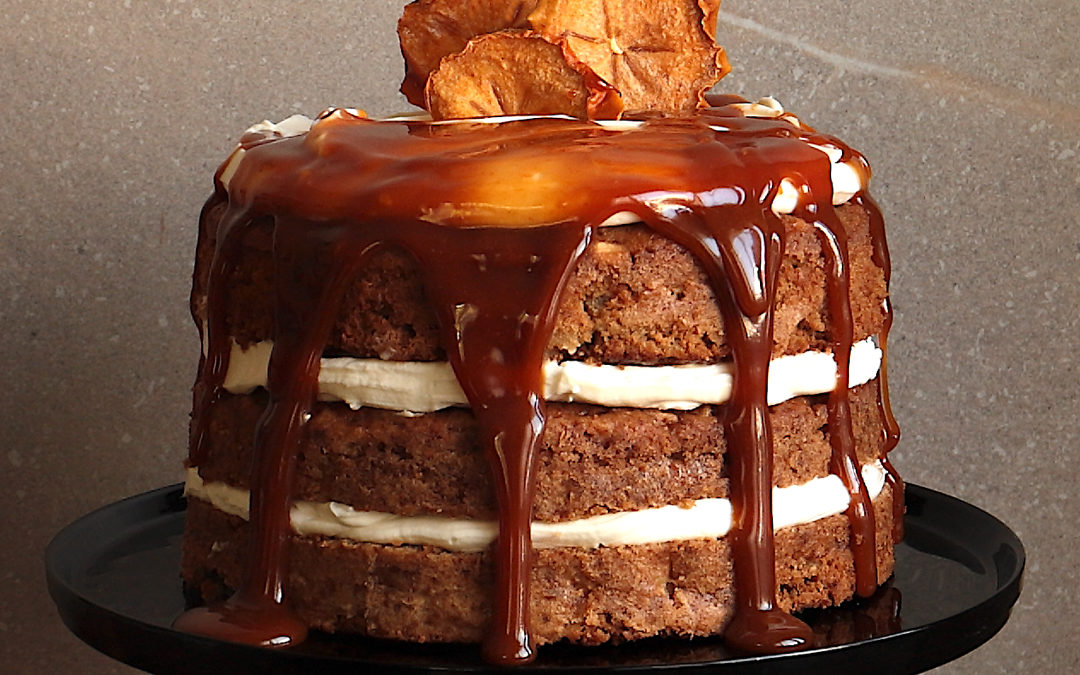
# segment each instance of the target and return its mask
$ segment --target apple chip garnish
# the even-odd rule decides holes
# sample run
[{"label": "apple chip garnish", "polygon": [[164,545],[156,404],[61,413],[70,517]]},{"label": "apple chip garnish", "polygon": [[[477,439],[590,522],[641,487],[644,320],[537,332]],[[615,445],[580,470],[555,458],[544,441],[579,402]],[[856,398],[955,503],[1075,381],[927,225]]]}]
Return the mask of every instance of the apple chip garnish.
[{"label": "apple chip garnish", "polygon": [[479,35],[514,28],[527,28],[526,18],[536,7],[539,0],[416,0],[405,7],[398,23],[399,42],[406,66],[405,76],[400,90],[412,104],[424,106],[424,91],[428,78],[444,57],[462,51],[470,39]]},{"label": "apple chip garnish", "polygon": [[532,29],[550,38],[563,38],[571,52],[621,93],[626,110],[631,112],[648,111],[685,113],[704,105],[704,93],[730,69],[722,49],[716,45],[714,36],[719,0],[540,0],[527,19]]},{"label": "apple chip garnish", "polygon": [[623,112],[619,93],[567,51],[564,44],[526,30],[507,30],[474,37],[461,52],[447,56],[430,76],[426,88],[426,107],[435,120],[510,115],[539,115],[562,114],[582,118],[616,118]]}]

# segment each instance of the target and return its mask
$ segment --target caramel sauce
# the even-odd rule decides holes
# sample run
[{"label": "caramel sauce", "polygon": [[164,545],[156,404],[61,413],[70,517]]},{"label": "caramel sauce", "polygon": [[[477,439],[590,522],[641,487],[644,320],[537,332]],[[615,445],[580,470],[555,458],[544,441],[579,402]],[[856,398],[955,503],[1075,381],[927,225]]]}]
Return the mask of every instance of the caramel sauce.
[{"label": "caramel sauce", "polygon": [[[878,380],[879,386],[878,403],[882,426],[882,448],[880,459],[886,472],[886,480],[891,489],[893,512],[893,543],[898,543],[903,539],[905,506],[903,497],[905,486],[903,479],[893,466],[888,455],[899,443],[901,432],[891,408],[888,384],[888,338],[893,322],[893,315],[890,298],[886,297],[883,307],[885,321],[878,339],[882,357]],[[875,202],[867,194],[860,194],[855,201],[870,215],[871,233],[873,245],[873,262],[883,270],[886,284],[891,280],[891,260],[885,235],[884,220]]]},{"label": "caramel sauce", "polygon": [[[444,346],[478,423],[496,489],[499,514],[491,629],[483,651],[490,662],[509,664],[531,661],[529,582],[533,555],[530,536],[536,450],[546,425],[541,371],[563,285],[599,225],[615,213],[626,212],[688,250],[707,273],[720,308],[735,367],[732,397],[722,410],[728,448],[736,609],[724,639],[734,647],[755,652],[787,651],[810,646],[809,627],[777,607],[772,515],[772,440],[766,396],[778,272],[784,249],[784,226],[770,206],[785,178],[801,193],[796,215],[814,225],[825,249],[831,344],[838,364],[837,389],[829,396],[828,417],[833,446],[831,470],[840,475],[852,498],[848,513],[859,595],[869,595],[877,585],[872,507],[855,458],[847,390],[847,364],[853,330],[848,295],[847,235],[833,208],[829,160],[807,143],[834,147],[864,169],[861,157],[835,140],[784,119],[745,118],[733,105],[735,97],[715,97],[710,108],[688,118],[652,118],[631,129],[558,118],[486,123],[375,122],[339,109],[324,114],[307,134],[290,138],[249,135],[242,141],[245,154],[227,188],[220,182],[204,213],[224,207],[207,287],[206,353],[196,385],[190,465],[205,459],[206,411],[221,395],[230,346],[223,328],[224,293],[221,280],[236,260],[238,241],[249,224],[271,219],[274,225],[275,344],[267,381],[271,399],[258,426],[252,479],[250,552],[243,581],[229,602],[183,614],[176,626],[195,633],[264,645],[292,644],[304,639],[303,625],[290,614],[287,579],[290,499],[299,440],[316,399],[319,362],[345,287],[375,247],[396,246],[416,258],[427,296],[437,314]],[[887,270],[887,251],[877,209],[860,195],[873,220],[876,262]],[[883,436],[895,440],[895,424],[882,397]]]},{"label": "caramel sauce", "polygon": [[851,544],[854,563],[856,594],[867,598],[876,591],[878,584],[876,558],[876,528],[873,508],[868,491],[862,479],[851,423],[849,384],[850,353],[853,340],[853,324],[849,299],[850,271],[847,236],[831,211],[820,211],[812,201],[795,213],[813,224],[821,242],[827,269],[826,278],[832,351],[837,365],[837,380],[828,400],[827,417],[832,454],[830,458],[830,472],[840,477],[850,497],[848,510]]}]

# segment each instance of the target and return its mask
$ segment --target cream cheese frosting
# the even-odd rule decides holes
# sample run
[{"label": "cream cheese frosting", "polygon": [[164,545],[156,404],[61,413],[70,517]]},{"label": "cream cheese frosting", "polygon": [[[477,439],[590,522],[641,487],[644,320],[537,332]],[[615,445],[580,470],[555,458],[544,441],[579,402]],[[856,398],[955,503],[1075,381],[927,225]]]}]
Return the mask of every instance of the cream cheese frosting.
[{"label": "cream cheese frosting", "polygon": [[[724,537],[732,527],[732,508],[729,500],[721,498],[695,500],[689,506],[673,505],[635,511],[607,514],[559,523],[532,522],[532,545],[537,548],[614,546]],[[485,550],[497,536],[497,522],[429,516],[403,516],[387,513],[358,511],[349,506],[334,502],[293,501],[290,514],[292,526],[297,534],[334,537],[369,543],[392,545],[428,545],[461,552]],[[845,512],[850,502],[849,494],[838,476],[830,475],[803,484],[773,489],[773,530],[816,521]],[[249,491],[218,482],[204,482],[195,468],[188,468],[185,490],[186,495],[208,502],[221,511],[247,520],[249,516]],[[881,493],[886,480],[885,471],[879,461],[862,466],[861,473],[871,500]]]},{"label": "cream cheese frosting", "polygon": [[[621,366],[569,361],[548,361],[544,366],[545,398],[550,401],[660,409],[689,410],[704,404],[722,404],[729,399],[735,371],[731,363],[664,366]],[[326,401],[343,401],[352,408],[373,407],[416,413],[428,412],[468,403],[449,362],[399,362],[346,357],[322,358],[319,376],[319,398]],[[771,360],[767,393],[769,406],[799,396],[826,393],[836,388],[836,363],[831,353],[812,351]],[[266,372],[274,343],[264,340],[245,349],[233,341],[224,388],[232,394],[245,394],[266,385]],[[854,344],[850,354],[849,386],[855,387],[874,379],[881,365],[881,351],[871,338]]]}]

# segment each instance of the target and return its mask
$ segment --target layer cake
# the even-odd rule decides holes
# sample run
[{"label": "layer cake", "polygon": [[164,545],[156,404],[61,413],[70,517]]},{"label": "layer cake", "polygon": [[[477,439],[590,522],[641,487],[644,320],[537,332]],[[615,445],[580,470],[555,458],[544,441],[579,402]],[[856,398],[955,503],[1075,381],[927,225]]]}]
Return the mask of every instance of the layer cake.
[{"label": "layer cake", "polygon": [[511,663],[532,659],[533,646],[563,640],[587,645],[662,635],[722,635],[735,648],[759,652],[806,648],[813,638],[792,612],[868,596],[890,576],[902,512],[902,484],[886,458],[898,437],[885,386],[889,262],[881,216],[866,192],[869,170],[864,159],[841,142],[807,127],[775,102],[716,96],[691,110],[594,121],[561,115],[514,115],[463,120],[371,119],[349,108],[252,128],[218,172],[201,220],[191,300],[204,351],[195,389],[182,576],[193,603],[210,603],[177,622],[183,629],[263,644],[296,643],[310,629],[421,642],[483,642],[489,659]]}]

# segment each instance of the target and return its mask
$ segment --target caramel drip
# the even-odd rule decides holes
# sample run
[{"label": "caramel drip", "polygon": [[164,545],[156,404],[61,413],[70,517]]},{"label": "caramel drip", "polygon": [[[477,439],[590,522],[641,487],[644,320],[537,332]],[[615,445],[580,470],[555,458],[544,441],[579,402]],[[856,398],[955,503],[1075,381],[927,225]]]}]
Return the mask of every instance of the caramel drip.
[{"label": "caramel drip", "polygon": [[[199,324],[200,339],[206,347],[200,357],[198,374],[193,391],[193,417],[190,428],[189,451],[189,464],[196,467],[205,460],[208,450],[207,428],[208,416],[202,414],[220,399],[229,361],[229,340],[225,333],[224,302],[208,304],[206,322]],[[229,220],[223,219],[218,228],[215,251],[211,264],[208,286],[214,288],[220,286],[230,265],[234,263],[243,228],[237,228],[237,220],[235,216]],[[227,202],[227,196],[220,187],[203,208],[200,220],[205,220],[211,211]]]},{"label": "caramel drip", "polygon": [[[449,229],[421,221],[356,228],[336,224],[307,226],[284,219],[275,225],[275,346],[267,378],[271,399],[256,432],[252,485],[250,552],[244,578],[236,594],[222,605],[197,609],[183,615],[175,625],[182,630],[247,643],[275,646],[299,642],[306,632],[302,623],[291,617],[283,605],[292,478],[301,431],[316,399],[319,363],[344,289],[374,245],[397,245],[415,255],[423,272],[427,294],[436,308],[450,360],[476,416],[492,470],[500,514],[500,535],[495,546],[496,591],[493,627],[485,652],[491,662],[522,663],[534,658],[529,641],[529,577],[532,559],[530,530],[534,482],[532,476],[536,448],[544,427],[541,365],[553,326],[558,294],[593,232],[586,225],[520,229]],[[219,291],[207,299],[216,316],[225,300]],[[210,362],[228,362],[226,352]],[[225,239],[221,252],[232,248]]]},{"label": "caramel drip", "polygon": [[[223,605],[182,615],[176,626],[220,638],[275,645],[302,640],[304,627],[287,611],[289,511],[297,448],[316,397],[319,363],[345,287],[374,246],[397,246],[414,256],[439,321],[443,344],[475,415],[494,481],[499,514],[492,629],[483,651],[491,662],[510,664],[530,661],[531,520],[534,459],[545,425],[541,372],[561,290],[596,228],[613,214],[628,211],[691,252],[707,273],[719,305],[736,372],[731,400],[723,409],[734,523],[731,542],[736,583],[736,613],[724,637],[735,647],[757,652],[785,651],[809,646],[810,629],[777,607],[772,517],[772,440],[766,396],[777,280],[784,247],[783,224],[769,208],[784,178],[805,176],[800,208],[818,228],[826,251],[839,393],[830,397],[830,429],[846,428],[833,461],[856,503],[865,505],[847,417],[847,360],[851,344],[845,236],[832,210],[828,159],[807,143],[840,147],[849,158],[862,159],[835,140],[781,119],[747,119],[725,103],[688,119],[651,119],[632,131],[614,131],[576,120],[548,119],[498,124],[375,123],[343,111],[329,111],[305,136],[283,139],[244,137],[245,155],[228,186],[228,208],[220,223],[206,296],[206,351],[196,388],[190,464],[197,465],[205,458],[207,411],[220,396],[229,350],[222,279],[236,262],[238,242],[247,227],[268,217],[274,221],[275,344],[268,380],[271,401],[258,425],[252,483],[251,553],[239,591]],[[867,539],[860,515],[852,518],[857,561]],[[221,184],[202,217],[227,197]]]},{"label": "caramel drip", "polygon": [[[894,317],[889,296],[886,296],[883,307],[885,321],[878,339],[882,357],[878,380],[879,386],[878,406],[882,427],[882,449],[880,457],[893,500],[893,542],[898,543],[903,539],[905,506],[904,497],[905,483],[887,456],[899,443],[901,432],[891,408],[888,383],[888,339]],[[870,220],[870,229],[873,245],[873,262],[884,271],[886,285],[891,281],[891,261],[885,233],[884,220],[876,203],[865,192],[854,199],[868,213]]]},{"label": "caramel drip", "polygon": [[735,648],[757,653],[772,653],[807,648],[813,635],[810,627],[777,607],[772,502],[773,458],[766,389],[773,338],[773,314],[779,265],[784,249],[782,223],[771,211],[754,208],[754,203],[771,203],[772,193],[755,194],[729,218],[707,211],[696,218],[687,213],[675,221],[648,223],[696,256],[708,275],[721,310],[727,341],[732,350],[735,374],[732,392],[723,417],[727,447],[733,522],[731,534],[736,598],[735,614],[725,633],[725,642]]},{"label": "caramel drip", "polygon": [[831,208],[819,209],[815,201],[796,211],[802,219],[813,224],[823,250],[826,268],[826,293],[829,310],[831,347],[837,367],[836,383],[829,395],[827,409],[829,436],[831,445],[830,472],[839,476],[848,492],[850,500],[847,511],[855,575],[856,594],[867,598],[877,590],[876,526],[872,502],[862,477],[852,429],[849,390],[849,367],[854,328],[850,304],[850,268],[847,233]]},{"label": "caramel drip", "polygon": [[532,566],[531,520],[535,483],[533,475],[536,454],[545,424],[542,369],[545,350],[551,336],[559,293],[590,238],[592,229],[580,226],[541,227],[518,230],[497,229],[453,230],[431,226],[425,237],[405,244],[418,256],[425,277],[427,294],[436,306],[449,359],[476,418],[493,477],[499,515],[499,534],[494,546],[495,596],[491,629],[484,647],[485,658],[492,663],[509,664],[528,662],[535,658],[530,642],[530,578]]}]

